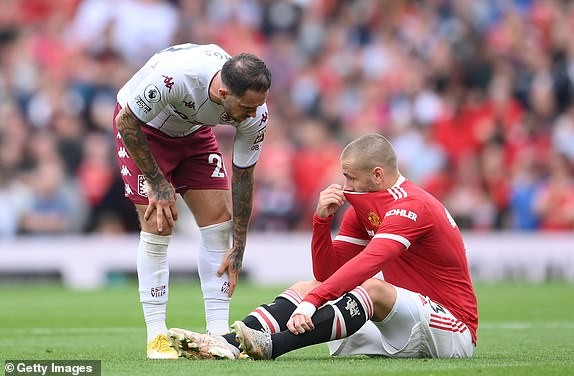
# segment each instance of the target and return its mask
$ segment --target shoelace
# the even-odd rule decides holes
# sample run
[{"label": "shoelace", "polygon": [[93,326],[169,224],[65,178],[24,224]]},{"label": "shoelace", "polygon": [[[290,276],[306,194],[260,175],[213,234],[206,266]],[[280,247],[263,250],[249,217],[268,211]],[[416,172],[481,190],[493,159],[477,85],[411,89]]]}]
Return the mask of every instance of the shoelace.
[{"label": "shoelace", "polygon": [[161,336],[161,335],[154,339],[153,346],[153,347],[157,347],[159,350],[164,351],[168,351],[171,347],[169,342],[165,336]]}]

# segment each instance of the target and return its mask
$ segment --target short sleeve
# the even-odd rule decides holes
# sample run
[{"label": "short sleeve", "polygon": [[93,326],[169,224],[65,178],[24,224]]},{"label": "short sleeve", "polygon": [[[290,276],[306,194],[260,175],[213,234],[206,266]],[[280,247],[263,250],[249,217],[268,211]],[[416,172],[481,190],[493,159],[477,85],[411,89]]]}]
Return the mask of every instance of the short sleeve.
[{"label": "short sleeve", "polygon": [[259,158],[263,145],[266,129],[269,119],[268,109],[265,103],[257,109],[256,117],[247,119],[237,126],[237,131],[235,136],[233,152],[233,164],[238,167],[242,168],[246,168],[255,164]]},{"label": "short sleeve", "polygon": [[185,96],[185,86],[180,74],[171,69],[155,69],[142,79],[140,81],[131,92],[126,93],[127,103],[130,108],[136,117],[143,122],[147,123],[157,116],[163,109],[171,103],[181,102]]}]

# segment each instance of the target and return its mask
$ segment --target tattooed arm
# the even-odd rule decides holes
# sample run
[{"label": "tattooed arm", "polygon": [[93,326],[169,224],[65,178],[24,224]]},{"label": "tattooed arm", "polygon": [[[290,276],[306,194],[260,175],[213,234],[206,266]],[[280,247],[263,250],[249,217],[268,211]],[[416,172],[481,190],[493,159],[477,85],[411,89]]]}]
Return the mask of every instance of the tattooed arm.
[{"label": "tattooed arm", "polygon": [[221,265],[218,270],[219,277],[227,270],[229,277],[230,286],[229,297],[233,294],[237,281],[239,273],[242,267],[242,262],[245,249],[247,233],[251,216],[253,203],[254,178],[253,174],[255,165],[247,168],[240,168],[233,165],[232,188],[233,214],[233,244],[231,249],[227,252]]},{"label": "tattooed arm", "polygon": [[164,176],[151,152],[147,139],[141,128],[141,122],[134,115],[127,105],[126,107],[121,109],[116,118],[117,129],[120,134],[129,154],[134,160],[146,178],[148,185],[148,199],[149,203],[144,216],[145,221],[149,220],[154,210],[156,210],[157,220],[157,229],[161,234],[164,230],[164,216],[167,221],[167,225],[171,230],[178,215],[175,203],[175,191],[173,187]]}]

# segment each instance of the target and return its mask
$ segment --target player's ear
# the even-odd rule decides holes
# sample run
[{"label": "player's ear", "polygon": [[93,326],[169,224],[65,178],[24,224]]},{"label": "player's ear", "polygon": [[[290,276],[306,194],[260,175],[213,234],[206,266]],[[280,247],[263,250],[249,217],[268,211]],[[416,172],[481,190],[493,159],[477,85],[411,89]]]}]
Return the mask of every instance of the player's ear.
[{"label": "player's ear", "polygon": [[384,172],[382,168],[383,167],[376,167],[372,170],[371,175],[373,179],[376,184],[380,184],[383,180],[384,176]]},{"label": "player's ear", "polygon": [[229,94],[229,90],[225,87],[220,87],[218,90],[218,94],[220,98],[225,99],[226,99]]}]

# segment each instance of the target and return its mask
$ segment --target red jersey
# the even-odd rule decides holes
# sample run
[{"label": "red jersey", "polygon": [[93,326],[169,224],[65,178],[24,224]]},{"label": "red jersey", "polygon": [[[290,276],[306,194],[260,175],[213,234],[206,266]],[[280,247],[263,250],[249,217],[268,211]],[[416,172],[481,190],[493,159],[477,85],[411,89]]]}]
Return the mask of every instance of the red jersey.
[{"label": "red jersey", "polygon": [[386,281],[392,284],[421,294],[444,306],[456,317],[467,325],[475,343],[478,324],[478,313],[476,296],[471,281],[465,249],[460,230],[446,209],[436,198],[402,177],[393,187],[383,191],[366,193],[344,192],[350,206],[345,214],[338,235],[332,241],[330,229],[332,218],[314,217],[312,246],[313,268],[316,279],[324,282],[308,294],[304,299],[317,307],[344,294],[381,271]]}]

